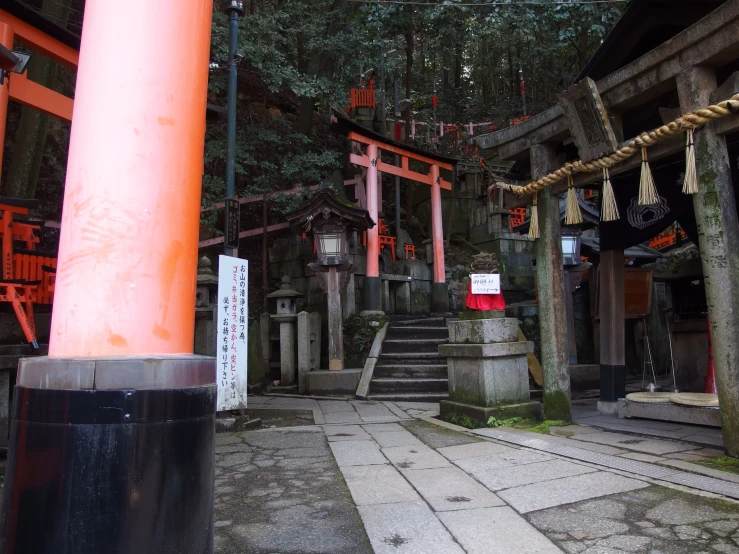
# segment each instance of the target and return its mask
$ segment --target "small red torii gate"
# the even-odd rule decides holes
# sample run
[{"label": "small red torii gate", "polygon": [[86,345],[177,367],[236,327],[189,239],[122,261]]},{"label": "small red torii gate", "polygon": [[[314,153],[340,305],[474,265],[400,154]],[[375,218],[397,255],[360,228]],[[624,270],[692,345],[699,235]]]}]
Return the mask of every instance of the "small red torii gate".
[{"label": "small red torii gate", "polygon": [[[378,221],[378,213],[381,209],[381,173],[386,173],[431,186],[432,239],[434,262],[432,293],[432,312],[448,312],[448,294],[445,273],[445,265],[441,197],[441,190],[451,190],[452,184],[441,177],[440,170],[453,171],[456,159],[421,150],[386,138],[355,123],[339,110],[332,109],[332,128],[356,144],[365,147],[365,153],[350,153],[350,160],[352,164],[366,168],[366,207],[373,221]],[[380,246],[379,241],[379,229],[376,225],[367,231],[367,263],[364,289],[365,299],[365,311],[381,311],[379,261]],[[382,161],[381,150],[399,156],[400,166],[392,165]],[[409,169],[409,160],[414,160],[430,167],[427,174]]]}]

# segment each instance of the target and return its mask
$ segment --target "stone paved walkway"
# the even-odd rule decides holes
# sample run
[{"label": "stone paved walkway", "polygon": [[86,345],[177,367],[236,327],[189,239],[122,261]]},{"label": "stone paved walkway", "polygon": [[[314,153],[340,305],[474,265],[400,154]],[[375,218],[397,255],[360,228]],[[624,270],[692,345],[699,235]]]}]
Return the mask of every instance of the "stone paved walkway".
[{"label": "stone paved walkway", "polygon": [[[739,553],[739,505],[716,496],[562,456],[429,422],[429,417],[438,413],[438,405],[428,404],[250,397],[251,409],[295,409],[311,411],[318,425],[219,435],[217,490],[217,552],[373,552],[398,554],[467,553],[471,554],[568,553],[603,554],[627,552],[664,553]],[[643,460],[657,468],[664,459],[696,464],[670,455],[696,456],[715,453],[694,443],[614,433],[593,427],[575,425],[560,429],[566,436],[536,436],[556,444],[575,444],[582,450],[613,458]],[[504,429],[512,437],[527,432]]]}]

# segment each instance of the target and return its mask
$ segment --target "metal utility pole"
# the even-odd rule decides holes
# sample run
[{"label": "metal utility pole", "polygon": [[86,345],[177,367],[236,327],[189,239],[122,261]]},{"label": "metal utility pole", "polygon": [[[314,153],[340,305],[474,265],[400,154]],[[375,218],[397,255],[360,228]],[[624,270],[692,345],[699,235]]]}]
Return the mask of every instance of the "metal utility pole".
[{"label": "metal utility pole", "polygon": [[[394,75],[394,113],[395,129],[396,131],[393,138],[396,140],[400,140],[399,134],[400,124],[398,119],[400,115],[399,112],[398,100],[399,94],[399,84],[397,75]],[[395,226],[396,236],[399,236],[401,215],[400,212],[400,177],[395,175]],[[399,167],[400,165],[400,156],[396,154],[395,157],[395,165]],[[410,125],[410,122],[406,120],[406,125]]]},{"label": "metal utility pole", "polygon": [[229,256],[238,257],[240,223],[239,218],[240,206],[235,197],[235,171],[236,125],[237,81],[236,54],[238,44],[238,30],[239,18],[244,15],[243,3],[239,0],[229,0],[225,10],[229,18],[229,67],[227,113],[227,153],[225,207],[225,222],[224,253]]}]

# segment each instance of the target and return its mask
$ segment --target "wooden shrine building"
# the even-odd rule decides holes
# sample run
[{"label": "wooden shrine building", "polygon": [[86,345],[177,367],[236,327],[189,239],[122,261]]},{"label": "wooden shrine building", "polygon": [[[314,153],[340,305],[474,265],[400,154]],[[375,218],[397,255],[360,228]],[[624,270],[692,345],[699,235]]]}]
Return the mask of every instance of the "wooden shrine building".
[{"label": "wooden shrine building", "polygon": [[[707,311],[711,332],[725,446],[730,455],[739,455],[739,352],[734,345],[739,332],[739,268],[735,260],[739,247],[739,227],[735,197],[738,172],[739,146],[739,0],[634,0],[570,89],[562,92],[558,104],[522,123],[475,139],[487,161],[514,162],[514,170],[522,179],[505,191],[505,206],[509,209],[537,204],[540,235],[535,246],[538,287],[545,411],[548,399],[569,396],[568,351],[565,318],[559,197],[568,190],[568,177],[563,172],[540,187],[541,180],[566,166],[575,189],[590,189],[615,201],[617,217],[601,217],[599,228],[600,263],[599,268],[600,410],[613,411],[615,402],[624,397],[625,357],[624,250],[647,241],[678,221],[687,234],[700,248]],[[688,150],[694,148],[697,170],[697,192],[683,195],[686,167],[686,134]],[[641,174],[646,163],[651,167],[656,194],[654,201],[643,201]],[[688,125],[677,118],[725,101],[701,122]],[[629,156],[599,167],[600,161],[629,145],[636,145]],[[568,403],[546,417],[569,417]],[[597,166],[595,171],[580,170],[577,160]],[[648,134],[662,126],[670,131]],[[537,183],[535,196],[527,183]]]}]

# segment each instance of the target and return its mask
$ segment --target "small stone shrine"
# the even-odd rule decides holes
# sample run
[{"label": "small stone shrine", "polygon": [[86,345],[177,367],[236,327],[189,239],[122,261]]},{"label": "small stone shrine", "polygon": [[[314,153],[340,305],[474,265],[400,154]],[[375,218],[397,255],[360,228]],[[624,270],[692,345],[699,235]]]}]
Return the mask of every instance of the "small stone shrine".
[{"label": "small stone shrine", "polygon": [[[460,320],[448,322],[449,344],[439,345],[439,354],[447,357],[449,388],[449,399],[441,401],[441,416],[452,414],[465,415],[484,423],[492,416],[498,419],[516,417],[541,419],[541,404],[530,400],[527,354],[533,352],[534,346],[530,341],[519,341],[519,323],[517,318],[505,318],[505,310],[481,310],[468,307],[460,316]],[[494,254],[482,254],[474,257],[471,269],[471,274],[498,273],[498,264]],[[468,300],[467,306],[477,304]]]}]

